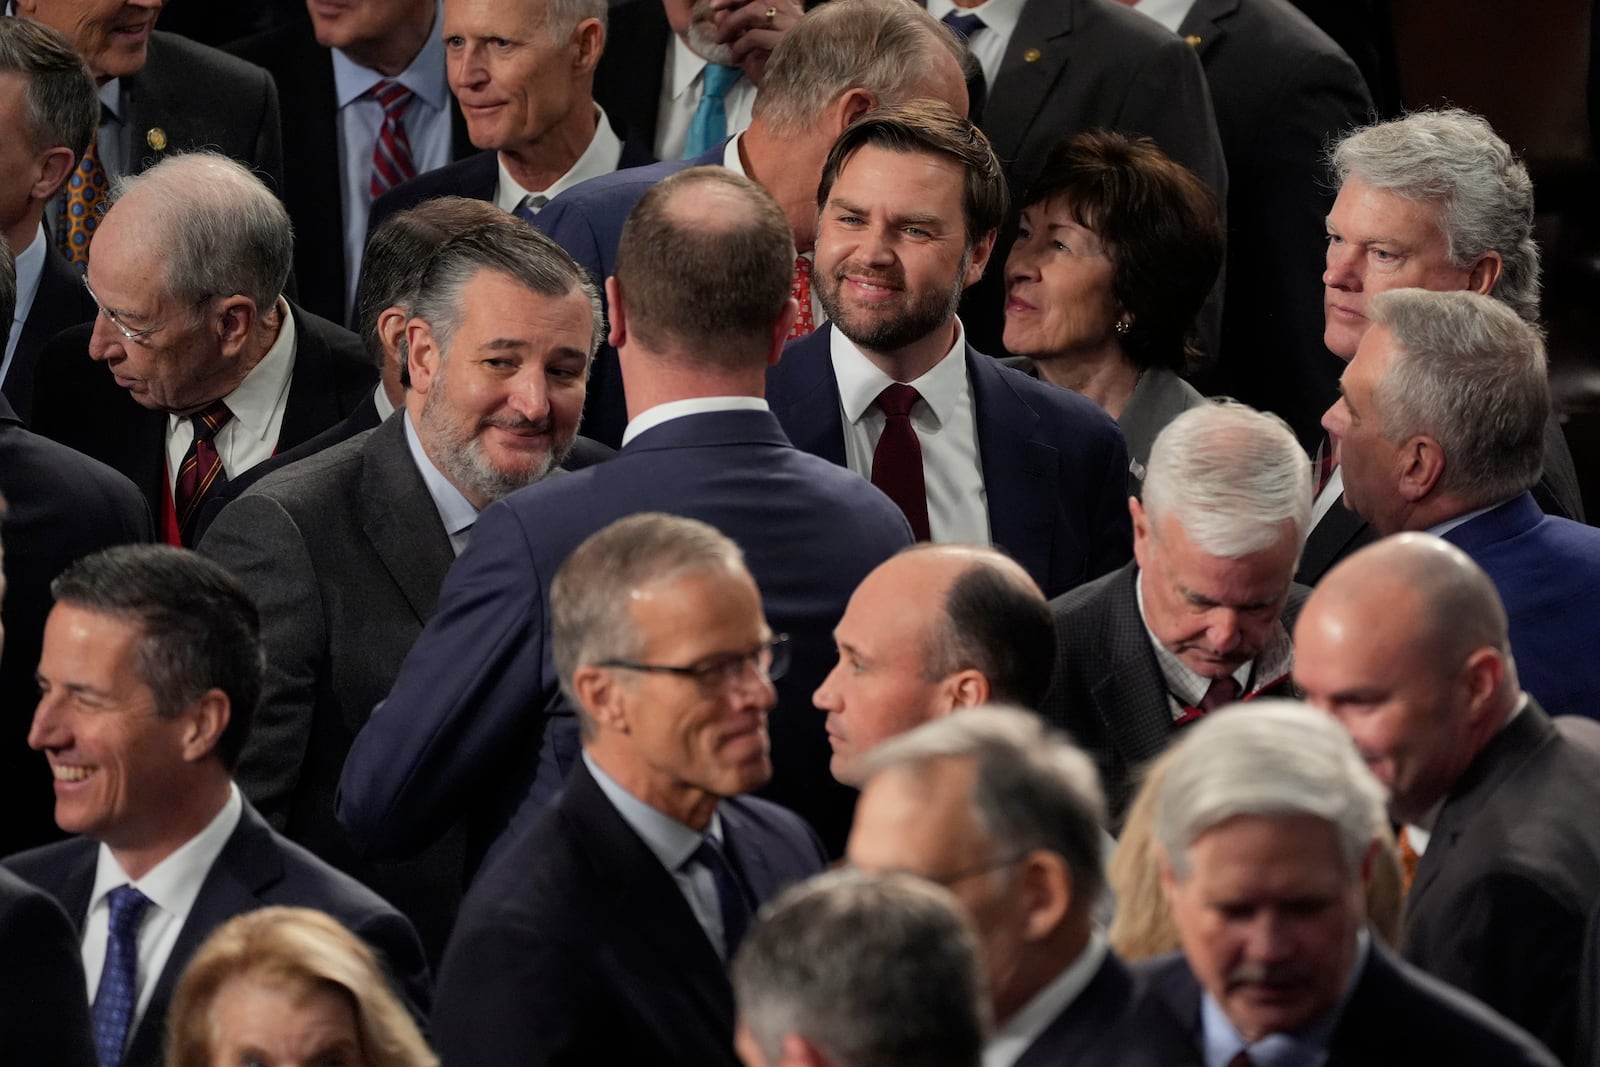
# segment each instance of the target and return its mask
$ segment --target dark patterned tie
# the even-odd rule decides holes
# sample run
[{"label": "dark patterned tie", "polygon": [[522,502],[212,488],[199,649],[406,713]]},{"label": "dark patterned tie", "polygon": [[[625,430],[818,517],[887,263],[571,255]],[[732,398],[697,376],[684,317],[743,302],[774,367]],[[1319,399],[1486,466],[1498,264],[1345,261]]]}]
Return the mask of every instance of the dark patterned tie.
[{"label": "dark patterned tie", "polygon": [[57,232],[58,250],[81,273],[86,269],[91,241],[109,198],[109,178],[99,158],[97,148],[98,134],[97,130],[63,190],[63,201]]},{"label": "dark patterned tie", "polygon": [[1242,687],[1232,675],[1211,680],[1198,705],[1185,708],[1180,716],[1175,720],[1175,724],[1181,726],[1186,725],[1218,709],[1239,699]]},{"label": "dark patterned tie", "polygon": [[721,846],[708,834],[703,838],[689,860],[704,867],[712,874],[717,893],[724,937],[725,959],[731,960],[748,927],[752,908],[752,901],[740,878],[728,861]]},{"label": "dark patterned tie", "polygon": [[512,213],[518,218],[526,222],[532,223],[535,217],[549,201],[549,197],[543,194],[529,194],[524,196]]},{"label": "dark patterned tie", "polygon": [[215,434],[233,418],[232,413],[221,399],[191,418],[195,436],[181,464],[174,488],[174,506],[183,545],[192,547],[193,523],[206,496],[214,486],[227,483],[227,477],[214,441]]},{"label": "dark patterned tie", "polygon": [[892,382],[877,397],[875,403],[886,416],[885,425],[874,452],[870,481],[897,504],[905,514],[918,541],[931,540],[922,457],[919,442],[909,414],[921,395],[912,386]]},{"label": "dark patterned tie", "polygon": [[412,91],[397,82],[382,80],[367,93],[383,108],[383,119],[374,148],[370,193],[374,200],[415,175],[416,171],[402,117],[413,96]]},{"label": "dark patterned tie", "polygon": [[802,254],[796,257],[791,289],[791,294],[800,309],[787,339],[794,339],[806,336],[813,332],[815,327],[812,306],[811,291],[812,261]]},{"label": "dark patterned tie", "polygon": [[951,28],[963,42],[969,41],[972,36],[987,26],[977,14],[964,14],[957,8],[952,10],[941,20],[943,24]]},{"label": "dark patterned tie", "polygon": [[120,1063],[137,1000],[137,934],[151,901],[131,885],[122,885],[109,893],[110,914],[106,956],[92,1007],[92,1023],[99,1067],[115,1067]]}]

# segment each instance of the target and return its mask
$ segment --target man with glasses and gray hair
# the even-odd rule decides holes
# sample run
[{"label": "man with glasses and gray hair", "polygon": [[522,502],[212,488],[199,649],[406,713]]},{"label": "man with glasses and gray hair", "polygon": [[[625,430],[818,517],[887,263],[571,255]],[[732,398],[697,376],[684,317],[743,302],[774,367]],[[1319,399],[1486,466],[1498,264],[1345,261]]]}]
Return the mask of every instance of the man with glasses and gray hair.
[{"label": "man with glasses and gray hair", "polygon": [[368,395],[377,375],[352,333],[292,306],[282,295],[290,266],[292,236],[287,213],[263,182],[241,164],[213,152],[171,156],[138,176],[118,181],[115,201],[98,228],[84,282],[101,311],[93,323],[70,328],[45,346],[32,405],[34,429],[124,472],[145,494],[163,541],[192,545],[201,506],[214,486],[341,421]]},{"label": "man with glasses and gray hair", "polygon": [[772,775],[766,716],[777,700],[772,681],[787,664],[786,638],[768,627],[760,593],[735,543],[701,521],[644,512],[618,521],[583,541],[559,568],[550,593],[554,655],[562,689],[579,713],[584,750],[555,805],[512,828],[470,889],[442,965],[431,1029],[444,1062],[483,1065],[601,1064],[734,1065],[734,1004],[725,968],[758,906],[784,885],[820,871],[827,860],[819,842],[797,815],[745,795]]},{"label": "man with glasses and gray hair", "polygon": [[871,873],[908,872],[942,884],[953,891],[974,924],[983,951],[988,990],[996,1030],[984,1053],[985,1067],[1039,1067],[1061,1063],[1115,1062],[1114,1028],[1131,995],[1131,978],[1094,925],[1095,907],[1103,889],[1102,854],[1104,808],[1092,762],[1061,735],[1020,709],[986,706],[931,722],[883,743],[863,760],[866,777],[847,851],[851,864]]}]

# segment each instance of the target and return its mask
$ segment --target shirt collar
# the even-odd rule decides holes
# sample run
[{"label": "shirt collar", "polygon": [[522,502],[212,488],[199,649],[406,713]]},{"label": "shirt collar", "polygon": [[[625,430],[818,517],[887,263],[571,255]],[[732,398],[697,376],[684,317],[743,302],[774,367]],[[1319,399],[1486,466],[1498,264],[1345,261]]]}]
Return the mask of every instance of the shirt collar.
[{"label": "shirt collar", "polygon": [[936,18],[941,20],[954,9],[962,14],[979,16],[986,29],[1009,39],[1016,29],[1025,0],[989,0],[975,7],[960,8],[951,0],[928,0],[927,10]]},{"label": "shirt collar", "polygon": [[1470,511],[1439,523],[1429,528],[1425,532],[1439,537],[1464,524],[1505,504],[1507,501],[1501,500],[1487,506]]},{"label": "shirt collar", "polygon": [[186,919],[210,870],[242,818],[243,802],[236,786],[230,782],[227,801],[206,827],[157,864],[139,880],[129,879],[105,843],[99,846],[96,874],[89,904],[91,913],[111,891],[123,885],[132,885],[162,911],[177,917],[180,922]]},{"label": "shirt collar", "polygon": [[[286,301],[280,296],[276,306],[281,323],[278,335],[263,357],[234,390],[223,398],[237,426],[233,433],[247,432],[264,441],[272,427],[272,419],[289,387],[293,372],[296,338],[296,323]],[[192,416],[169,414],[169,434]]]},{"label": "shirt collar", "polygon": [[17,282],[16,310],[19,316],[18,321],[25,319],[37,292],[46,255],[47,242],[42,224],[37,229],[31,242],[15,258]]},{"label": "shirt collar", "polygon": [[704,835],[652,807],[636,797],[611,778],[585,750],[582,755],[583,760],[597,784],[621,817],[640,838],[668,871],[676,872],[692,857],[704,837],[711,836],[720,846],[722,837],[719,815],[714,811]]},{"label": "shirt collar", "polygon": [[1253,1043],[1246,1043],[1208,991],[1202,995],[1201,1012],[1205,1067],[1226,1067],[1240,1052],[1247,1051],[1251,1062],[1256,1067],[1321,1067],[1328,1059],[1327,1046],[1339,1022],[1357,983],[1367,964],[1370,951],[1370,935],[1364,927],[1358,931],[1355,957],[1339,1002],[1326,1014],[1296,1034],[1270,1034]]},{"label": "shirt collar", "polygon": [[1176,34],[1193,6],[1195,0],[1139,0],[1133,5],[1134,9],[1154,20]]},{"label": "shirt collar", "polygon": [[122,90],[120,78],[113,78],[98,88],[98,95],[102,108],[102,122],[109,115],[110,120],[121,122],[122,100]]},{"label": "shirt collar", "polygon": [[381,423],[385,421],[393,414],[396,409],[394,405],[390,400],[387,392],[381,380],[374,388],[374,405],[378,415],[378,421]]},{"label": "shirt collar", "polygon": [[[885,387],[894,381],[866,357],[854,343],[835,327],[830,332],[830,351],[846,420],[853,424],[859,421]],[[957,354],[964,353],[964,330],[958,318],[954,344],[934,366],[910,384],[914,387],[931,410],[940,426],[946,425],[955,415],[968,388],[965,360]]]},{"label": "shirt collar", "polygon": [[[699,77],[710,62],[692,50],[680,35],[673,34],[673,52],[671,66],[672,80],[671,91],[672,99],[680,100]],[[745,79],[742,74],[740,79],[729,87],[730,91]]]},{"label": "shirt collar", "polygon": [[436,466],[423,449],[408,411],[405,415],[404,432],[410,453],[432,499],[447,534],[453,537],[471,528],[478,518],[479,511],[464,495]]},{"label": "shirt collar", "polygon": [[331,49],[337,102],[341,109],[363,96],[382,80],[399,82],[436,111],[448,107],[450,95],[446,73],[445,52],[440,28],[440,9],[436,6],[433,23],[421,49],[406,68],[395,77],[389,78],[370,68],[362,66],[338,49]]},{"label": "shirt collar", "polygon": [[525,190],[511,175],[502,158],[497,154],[498,176],[495,201],[504,211],[513,212],[527,195],[544,195],[547,200],[580,183],[615,171],[620,160],[622,146],[602,107],[595,105],[597,121],[594,134],[588,146],[571,168],[544,190]]},{"label": "shirt collar", "polygon": [[742,138],[742,133],[729,139],[725,146],[723,163],[724,167],[743,177],[749,177],[743,165],[739,152],[739,145]]},{"label": "shirt collar", "polygon": [[740,396],[716,396],[691,398],[664,403],[643,411],[628,423],[621,441],[622,448],[648,430],[674,419],[690,415],[716,412],[745,410],[766,411],[771,409],[764,398]]},{"label": "shirt collar", "polygon": [[1004,1025],[997,1027],[984,1051],[983,1067],[1010,1067],[1038,1039],[1039,1035],[1079,997],[1105,961],[1109,947],[1104,934],[1097,930],[1092,933],[1087,946],[1072,963],[1041,989],[1014,1015]]}]

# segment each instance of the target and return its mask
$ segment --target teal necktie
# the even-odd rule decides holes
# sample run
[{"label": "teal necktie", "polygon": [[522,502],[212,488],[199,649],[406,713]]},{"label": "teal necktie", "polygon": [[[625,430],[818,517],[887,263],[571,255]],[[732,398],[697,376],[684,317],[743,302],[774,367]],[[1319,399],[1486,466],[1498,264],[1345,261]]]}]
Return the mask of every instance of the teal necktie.
[{"label": "teal necktie", "polygon": [[702,95],[688,131],[683,158],[688,159],[696,157],[710,150],[725,138],[727,121],[724,99],[726,93],[743,74],[740,68],[708,64],[704,70]]}]

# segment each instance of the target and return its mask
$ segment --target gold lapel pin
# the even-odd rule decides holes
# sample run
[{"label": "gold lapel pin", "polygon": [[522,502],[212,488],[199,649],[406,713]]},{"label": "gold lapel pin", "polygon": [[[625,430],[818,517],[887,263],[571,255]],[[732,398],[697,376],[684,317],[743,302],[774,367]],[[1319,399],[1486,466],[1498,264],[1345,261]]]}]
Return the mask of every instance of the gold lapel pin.
[{"label": "gold lapel pin", "polygon": [[1040,50],[1036,48],[1031,48],[1026,50],[1023,57],[1025,62],[1032,63],[1040,59],[1042,54]]},{"label": "gold lapel pin", "polygon": [[1202,37],[1195,35],[1187,35],[1185,38],[1186,42],[1193,48],[1198,48],[1202,43]]},{"label": "gold lapel pin", "polygon": [[164,130],[160,127],[153,127],[146,132],[146,144],[153,150],[158,152],[166,150],[168,144],[168,139]]}]

